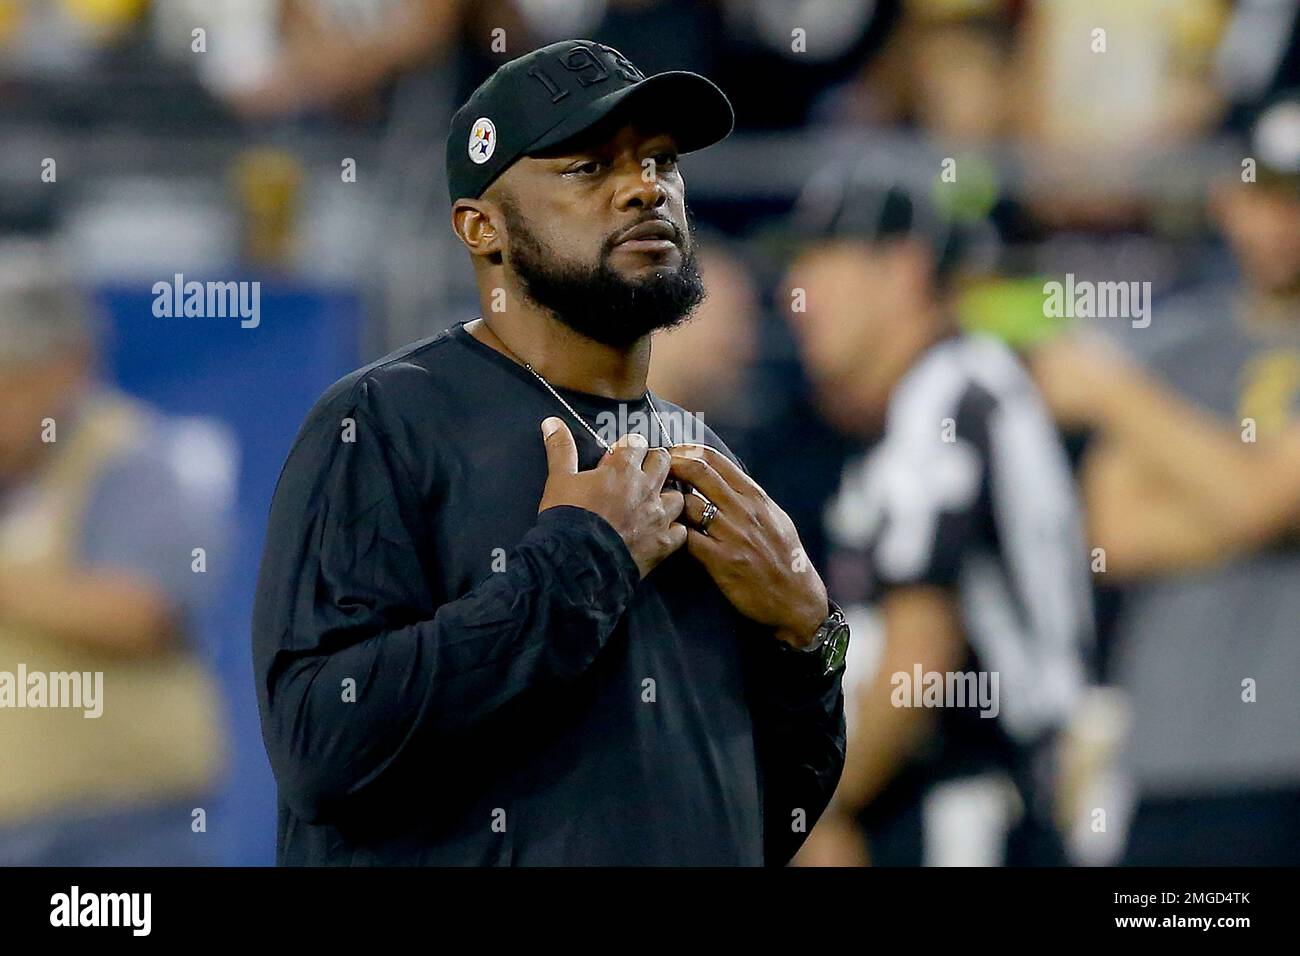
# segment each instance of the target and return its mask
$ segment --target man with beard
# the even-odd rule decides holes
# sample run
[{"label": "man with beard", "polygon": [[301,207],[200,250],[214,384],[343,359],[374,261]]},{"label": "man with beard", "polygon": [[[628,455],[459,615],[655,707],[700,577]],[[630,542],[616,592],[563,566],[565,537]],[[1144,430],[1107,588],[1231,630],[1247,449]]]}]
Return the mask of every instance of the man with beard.
[{"label": "man with beard", "polygon": [[[278,861],[282,864],[578,865],[784,865],[829,801],[844,762],[845,740],[840,676],[848,631],[789,520],[707,427],[645,389],[652,332],[681,323],[703,296],[676,158],[727,136],[733,113],[722,91],[701,76],[677,72],[646,78],[617,51],[589,41],[563,41],[502,65],[453,117],[446,149],[453,227],[473,261],[484,316],[400,350],[336,382],[309,414],[281,475],[272,508],[254,615],[254,657],[264,738],[279,787]],[[681,442],[687,428],[704,435],[704,443]]]}]

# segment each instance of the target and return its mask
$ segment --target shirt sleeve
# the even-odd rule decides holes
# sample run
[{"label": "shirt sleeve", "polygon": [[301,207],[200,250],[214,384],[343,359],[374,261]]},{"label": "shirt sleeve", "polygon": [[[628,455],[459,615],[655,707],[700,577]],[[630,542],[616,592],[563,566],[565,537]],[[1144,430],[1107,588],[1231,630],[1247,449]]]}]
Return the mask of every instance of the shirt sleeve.
[{"label": "shirt sleeve", "polygon": [[[825,676],[822,656],[786,648],[776,637],[773,630],[742,618],[747,693],[754,727],[764,821],[764,865],[782,867],[794,856],[831,800],[844,768],[846,749],[846,727],[841,669]],[[744,463],[737,458],[737,464],[748,473]]]},{"label": "shirt sleeve", "polygon": [[917,434],[905,432],[890,436],[876,449],[858,478],[863,487],[844,489],[872,512],[871,522],[878,530],[867,545],[877,591],[907,585],[955,586],[964,559],[989,521],[987,493],[987,407],[980,396],[963,403],[956,416],[954,433],[945,438],[936,426],[933,433]]},{"label": "shirt sleeve", "polygon": [[[365,381],[355,386],[356,399],[309,418],[286,465],[274,496],[253,619],[254,658],[264,738],[283,799],[309,823],[333,821],[348,811],[410,789],[411,775],[462,744],[467,736],[502,714],[528,690],[574,678],[593,662],[617,623],[641,577],[622,539],[599,514],[571,505],[548,508],[507,556],[504,572],[495,573],[464,595],[437,605],[430,589],[432,561],[425,508],[407,467],[369,409]],[[345,417],[355,422],[354,442],[339,439]]]},{"label": "shirt sleeve", "polygon": [[837,787],[846,759],[846,729],[841,668],[824,677],[822,656],[783,648],[770,629],[755,627],[748,637],[747,684],[754,727],[761,786],[764,826],[764,859],[767,866],[785,866],[794,855],[824,811]]}]

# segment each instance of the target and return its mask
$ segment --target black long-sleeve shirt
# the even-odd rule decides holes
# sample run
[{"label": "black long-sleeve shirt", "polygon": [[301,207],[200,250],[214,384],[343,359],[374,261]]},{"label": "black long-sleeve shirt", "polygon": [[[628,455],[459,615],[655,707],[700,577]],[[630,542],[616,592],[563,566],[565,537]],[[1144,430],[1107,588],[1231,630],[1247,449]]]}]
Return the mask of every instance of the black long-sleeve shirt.
[{"label": "black long-sleeve shirt", "polygon": [[[279,790],[277,859],[280,864],[584,865],[784,865],[829,801],[844,763],[845,733],[840,675],[822,676],[816,656],[784,650],[771,632],[739,614],[684,547],[642,579],[623,541],[603,517],[573,505],[537,511],[548,470],[539,422],[555,414],[570,424],[583,470],[595,466],[604,451],[529,372],[468,334],[462,323],[344,377],[310,411],[285,464],[273,499],[253,618],[255,676],[264,738]],[[562,388],[560,392],[590,424],[619,409],[619,401]],[[675,441],[685,412],[655,399]],[[707,427],[706,442],[731,454]],[[644,399],[624,411],[649,413]]]}]

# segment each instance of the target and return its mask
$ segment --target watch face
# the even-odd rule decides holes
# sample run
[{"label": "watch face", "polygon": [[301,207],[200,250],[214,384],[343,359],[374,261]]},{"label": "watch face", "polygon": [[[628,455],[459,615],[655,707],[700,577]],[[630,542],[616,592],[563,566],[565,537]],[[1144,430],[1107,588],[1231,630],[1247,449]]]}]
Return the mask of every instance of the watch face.
[{"label": "watch face", "polygon": [[845,622],[837,625],[826,645],[826,653],[827,659],[826,672],[829,673],[843,666],[847,650],[849,634],[849,627]]}]

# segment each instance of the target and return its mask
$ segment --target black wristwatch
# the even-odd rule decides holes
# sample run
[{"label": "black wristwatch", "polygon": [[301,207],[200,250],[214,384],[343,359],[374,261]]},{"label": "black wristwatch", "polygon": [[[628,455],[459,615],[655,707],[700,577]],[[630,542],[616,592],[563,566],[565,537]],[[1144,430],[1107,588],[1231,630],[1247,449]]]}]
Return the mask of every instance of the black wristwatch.
[{"label": "black wristwatch", "polygon": [[843,610],[833,601],[828,601],[830,612],[820,625],[811,644],[805,648],[796,648],[782,641],[783,646],[791,653],[811,657],[816,654],[822,663],[821,676],[828,676],[838,669],[843,668],[849,640],[849,627]]}]

